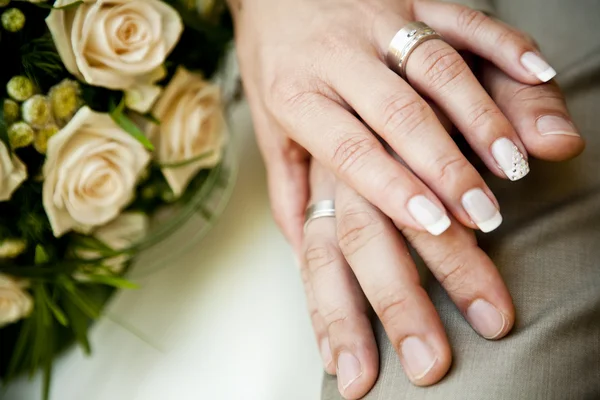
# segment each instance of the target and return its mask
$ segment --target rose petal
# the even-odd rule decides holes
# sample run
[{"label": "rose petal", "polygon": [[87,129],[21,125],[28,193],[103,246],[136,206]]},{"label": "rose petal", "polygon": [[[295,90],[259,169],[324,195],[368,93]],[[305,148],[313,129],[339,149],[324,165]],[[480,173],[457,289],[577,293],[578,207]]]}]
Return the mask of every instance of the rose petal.
[{"label": "rose petal", "polygon": [[17,156],[10,153],[4,143],[0,141],[0,201],[4,201],[9,200],[14,192],[27,178],[27,171],[26,167],[23,163]]},{"label": "rose petal", "polygon": [[55,236],[59,236],[72,229],[88,234],[95,226],[101,225],[115,218],[133,197],[137,179],[145,168],[150,158],[148,153],[139,142],[120,129],[108,115],[94,112],[87,107],[82,107],[69,123],[49,140],[47,158],[44,167],[43,203]]}]

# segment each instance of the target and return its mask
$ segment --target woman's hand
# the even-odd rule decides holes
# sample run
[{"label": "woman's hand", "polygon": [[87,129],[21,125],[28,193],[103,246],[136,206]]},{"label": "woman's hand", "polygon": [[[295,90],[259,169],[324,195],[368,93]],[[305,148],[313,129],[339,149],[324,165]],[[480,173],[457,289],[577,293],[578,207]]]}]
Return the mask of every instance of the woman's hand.
[{"label": "woman's hand", "polygon": [[[330,172],[313,161],[310,175],[311,203],[335,198],[336,217],[315,219],[307,224],[304,240],[304,258],[302,274],[313,325],[327,373],[337,374],[339,392],[347,399],[358,399],[371,389],[378,375],[379,357],[370,319],[370,304],[382,322],[388,336],[397,352],[409,380],[418,385],[434,384],[445,375],[451,365],[451,350],[443,327],[436,311],[427,294],[420,284],[417,271],[403,239],[390,219],[344,183],[338,182]],[[424,260],[473,328],[486,339],[498,339],[509,333],[514,321],[514,310],[509,293],[493,263],[477,245],[472,230],[455,223],[446,233],[437,237],[408,228],[402,232]]]},{"label": "woman's hand", "polygon": [[[492,62],[517,84],[535,85],[547,79],[551,72],[525,35],[480,13],[461,6],[422,0],[243,0],[234,10],[240,64],[261,148],[267,163],[271,193],[278,221],[297,250],[301,236],[297,230],[308,191],[293,187],[290,182],[306,181],[308,152],[393,220],[399,226],[438,234],[446,226],[445,205],[458,221],[471,228],[492,229],[500,222],[497,202],[482,178],[455,145],[424,98],[432,100],[465,136],[474,150],[496,175],[506,177],[515,148],[526,157],[526,135],[543,137],[536,131],[520,132],[524,125],[513,118],[489,96],[455,49],[466,49]],[[406,82],[388,68],[384,61],[389,41],[399,29],[411,20],[422,20],[442,34],[447,42],[432,40],[420,45],[408,59]],[[563,136],[559,141],[572,155],[584,146],[580,138]],[[405,161],[406,167],[393,159],[370,130],[374,131]]]}]

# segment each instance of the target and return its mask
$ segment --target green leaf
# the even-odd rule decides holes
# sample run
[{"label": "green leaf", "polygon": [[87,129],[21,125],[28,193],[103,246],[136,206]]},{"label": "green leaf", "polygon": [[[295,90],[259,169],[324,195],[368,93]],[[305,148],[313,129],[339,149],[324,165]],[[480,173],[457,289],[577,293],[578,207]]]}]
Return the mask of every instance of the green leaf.
[{"label": "green leaf", "polygon": [[[111,275],[86,274],[86,278],[93,283],[102,284],[122,289],[138,289],[139,287],[138,285],[123,278],[117,276]],[[81,283],[86,283],[85,281]]]},{"label": "green leaf", "polygon": [[139,113],[135,113],[137,114],[141,117],[151,122],[156,125],[160,125],[161,122],[150,112],[143,114]]},{"label": "green leaf", "polygon": [[34,295],[35,307],[32,317],[35,322],[35,326],[33,330],[34,339],[32,345],[32,351],[29,375],[33,377],[35,373],[41,365],[45,365],[50,352],[49,347],[51,344],[47,337],[48,331],[54,329],[52,322],[53,321],[44,298],[44,291],[43,284],[37,282],[33,285],[32,290]]},{"label": "green leaf", "polygon": [[110,115],[114,122],[126,132],[128,133],[141,143],[147,150],[153,151],[154,147],[150,141],[141,130],[124,112],[125,105],[124,96],[123,96],[119,104],[115,106],[114,99],[111,98],[109,106]]},{"label": "green leaf", "polygon": [[70,322],[70,326],[77,341],[87,355],[91,354],[91,348],[88,337],[89,318],[71,301],[65,298],[62,303],[65,312]]},{"label": "green leaf", "polygon": [[64,326],[68,326],[68,320],[65,314],[60,308],[54,301],[48,293],[44,286],[45,285],[41,285],[41,290],[45,301],[49,309],[60,324]]},{"label": "green leaf", "polygon": [[6,122],[4,116],[4,106],[3,101],[1,105],[0,103],[0,139],[6,146],[10,153],[12,150],[9,139],[8,134]]},{"label": "green leaf", "polygon": [[30,317],[23,321],[19,334],[19,336],[15,345],[9,365],[5,381],[10,381],[15,375],[19,368],[19,366],[23,364],[23,359],[26,348],[31,344],[31,337],[32,330],[34,323],[33,319]]},{"label": "green leaf", "polygon": [[47,354],[45,354],[45,357],[43,369],[43,400],[49,400],[50,388],[51,384],[52,370],[54,355],[54,333],[53,329],[49,329],[46,334],[45,340],[49,343],[46,348]]},{"label": "green leaf", "polygon": [[41,245],[37,244],[35,250],[35,257],[34,261],[36,265],[44,264],[48,263],[49,259],[49,257],[47,253],[44,248]]},{"label": "green leaf", "polygon": [[87,316],[92,319],[97,319],[100,315],[100,307],[88,298],[83,292],[78,289],[74,283],[64,276],[61,280],[62,285],[69,299]]},{"label": "green leaf", "polygon": [[[102,259],[102,258],[118,256],[127,253],[126,251],[119,251],[113,249],[97,238],[88,236],[77,236],[74,240],[74,245],[81,247],[81,250],[92,250],[97,252],[101,255],[99,256],[98,261]],[[88,263],[97,263],[97,261],[89,258],[77,258],[81,261]],[[78,257],[76,250],[74,256]]]},{"label": "green leaf", "polygon": [[207,158],[214,154],[214,151],[208,151],[192,158],[185,160],[177,162],[169,163],[157,163],[158,166],[163,169],[178,168],[192,164],[199,161]]}]

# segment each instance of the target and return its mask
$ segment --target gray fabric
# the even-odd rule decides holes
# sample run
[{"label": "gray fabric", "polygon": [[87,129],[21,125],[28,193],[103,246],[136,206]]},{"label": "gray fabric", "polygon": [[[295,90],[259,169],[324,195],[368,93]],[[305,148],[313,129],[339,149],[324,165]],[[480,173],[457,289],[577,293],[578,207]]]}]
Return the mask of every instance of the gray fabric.
[{"label": "gray fabric", "polygon": [[[600,0],[496,0],[495,15],[535,37],[547,57],[556,69],[574,119],[589,144],[584,154],[571,162],[556,164],[533,160],[531,174],[522,181],[514,183],[500,180],[481,170],[501,204],[505,222],[497,232],[479,237],[480,244],[498,266],[513,296],[517,312],[516,326],[508,337],[498,342],[489,342],[479,337],[468,325],[437,283],[429,276],[425,285],[444,322],[454,352],[454,364],[448,376],[440,383],[428,388],[416,388],[406,379],[396,355],[378,322],[376,327],[381,357],[381,370],[378,382],[366,400],[440,400],[457,399],[526,400],[600,399]],[[325,376],[323,386],[323,400],[341,400],[334,377]]]}]

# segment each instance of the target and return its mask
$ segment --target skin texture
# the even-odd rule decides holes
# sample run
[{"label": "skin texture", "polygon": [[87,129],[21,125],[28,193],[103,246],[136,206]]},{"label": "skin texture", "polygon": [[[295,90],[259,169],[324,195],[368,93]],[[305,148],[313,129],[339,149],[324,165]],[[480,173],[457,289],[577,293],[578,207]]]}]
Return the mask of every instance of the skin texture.
[{"label": "skin texture", "polygon": [[[461,194],[477,186],[495,203],[493,195],[471,164],[456,147],[448,132],[459,131],[487,166],[500,177],[505,177],[492,157],[490,144],[499,137],[509,138],[524,154],[556,162],[571,158],[583,151],[584,141],[576,135],[541,135],[535,124],[543,115],[571,119],[556,83],[542,83],[522,66],[518,58],[527,51],[538,52],[530,38],[510,27],[464,7],[423,0],[232,0],[239,60],[259,145],[266,162],[273,215],[301,262],[309,308],[327,372],[336,374],[340,360],[351,354],[361,365],[357,379],[340,383],[340,392],[348,399],[360,398],[373,386],[378,372],[377,350],[368,317],[371,307],[383,322],[390,340],[395,344],[410,379],[417,385],[430,385],[442,379],[451,364],[451,351],[438,315],[419,283],[416,271],[398,229],[417,250],[476,331],[482,325],[465,311],[477,300],[485,300],[503,316],[504,328],[490,339],[498,339],[508,333],[514,321],[514,311],[509,293],[490,259],[478,248],[471,228],[476,228],[460,204]],[[396,31],[411,20],[423,20],[443,35],[447,43],[435,39],[417,47],[407,65],[408,82],[401,79],[383,63],[387,45]],[[453,225],[439,237],[430,236],[407,212],[406,203],[413,194],[421,194],[447,210]],[[435,355],[435,362],[424,375],[412,375],[401,350],[409,337],[419,337]],[[304,211],[308,202],[336,198],[337,217],[313,221],[303,234]],[[372,132],[376,133],[401,157],[407,168],[391,156]],[[472,71],[455,49],[477,65]]]}]

